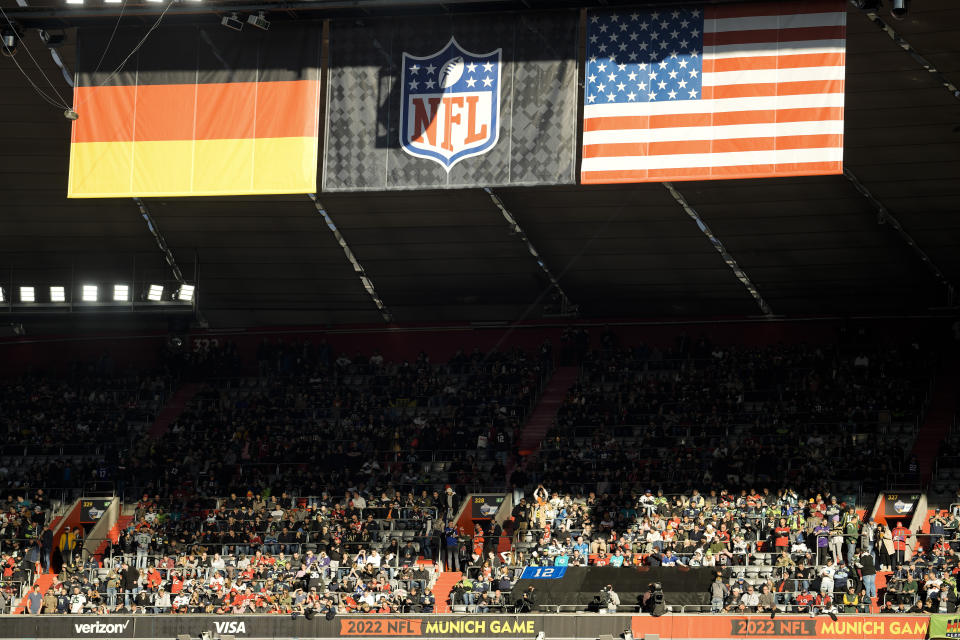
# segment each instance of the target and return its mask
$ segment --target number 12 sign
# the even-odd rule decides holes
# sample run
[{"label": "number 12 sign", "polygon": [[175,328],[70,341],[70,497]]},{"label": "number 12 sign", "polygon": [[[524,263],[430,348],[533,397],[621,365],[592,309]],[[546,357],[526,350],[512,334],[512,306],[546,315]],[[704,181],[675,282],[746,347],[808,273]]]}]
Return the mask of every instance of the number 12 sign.
[{"label": "number 12 sign", "polygon": [[563,577],[567,568],[566,566],[558,566],[554,567],[525,567],[520,579],[559,579]]}]

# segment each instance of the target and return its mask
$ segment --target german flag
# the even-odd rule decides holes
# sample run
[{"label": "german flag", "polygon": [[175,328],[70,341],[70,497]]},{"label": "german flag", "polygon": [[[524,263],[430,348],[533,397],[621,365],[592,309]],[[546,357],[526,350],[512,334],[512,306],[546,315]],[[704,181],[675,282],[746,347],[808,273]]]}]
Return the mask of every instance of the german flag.
[{"label": "german flag", "polygon": [[[269,31],[249,29],[237,33],[218,26],[171,27],[155,31],[144,41],[145,29],[83,29],[78,35],[78,71],[73,105],[80,118],[73,123],[68,193],[69,198],[242,195],[253,194],[308,193],[316,191],[318,121],[319,117],[321,29],[320,25],[276,25]],[[123,59],[136,49],[124,65]]]}]

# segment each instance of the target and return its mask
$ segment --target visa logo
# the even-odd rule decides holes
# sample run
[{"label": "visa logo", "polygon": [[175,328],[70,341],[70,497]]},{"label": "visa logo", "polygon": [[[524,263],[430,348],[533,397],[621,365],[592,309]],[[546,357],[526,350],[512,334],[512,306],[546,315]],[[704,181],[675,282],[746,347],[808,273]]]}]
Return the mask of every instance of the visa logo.
[{"label": "visa logo", "polygon": [[241,621],[219,621],[214,623],[215,630],[217,634],[237,634],[241,633],[245,634],[246,632],[245,622]]}]

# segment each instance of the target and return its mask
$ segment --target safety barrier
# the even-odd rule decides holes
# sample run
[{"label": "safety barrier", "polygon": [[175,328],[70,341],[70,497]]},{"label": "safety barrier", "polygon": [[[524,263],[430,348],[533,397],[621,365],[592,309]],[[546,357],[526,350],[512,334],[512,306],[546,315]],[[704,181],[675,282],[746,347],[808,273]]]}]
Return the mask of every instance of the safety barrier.
[{"label": "safety barrier", "polygon": [[138,615],[110,616],[50,615],[9,617],[0,626],[0,638],[108,638],[169,639],[184,635],[195,639],[206,633],[215,638],[238,638],[440,638],[483,639],[536,638],[540,634],[552,640],[599,638],[603,636],[621,637],[628,631],[636,638],[655,635],[664,640],[813,637],[826,640],[858,640],[872,638],[888,640],[920,640],[926,637],[931,625],[931,616],[891,616],[841,615],[837,617],[782,615],[772,619],[768,616],[730,616],[668,614],[661,616],[618,614],[556,613],[500,615],[496,614],[378,615],[338,615],[328,620],[322,615],[292,618],[288,615],[255,615],[241,616],[219,615]]}]

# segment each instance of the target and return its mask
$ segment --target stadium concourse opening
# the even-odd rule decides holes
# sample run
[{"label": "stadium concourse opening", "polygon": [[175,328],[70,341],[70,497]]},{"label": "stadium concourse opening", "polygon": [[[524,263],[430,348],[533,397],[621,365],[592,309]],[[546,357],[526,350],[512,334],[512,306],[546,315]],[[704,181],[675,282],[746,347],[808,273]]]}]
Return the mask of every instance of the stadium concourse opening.
[{"label": "stadium concourse opening", "polygon": [[918,640],[960,637],[957,578],[960,574],[960,322],[955,291],[960,268],[956,55],[958,9],[953,0],[600,1],[528,3],[517,0],[307,2],[0,0],[0,139],[11,152],[0,161],[0,638],[222,640],[277,638],[676,639],[788,638]]}]

